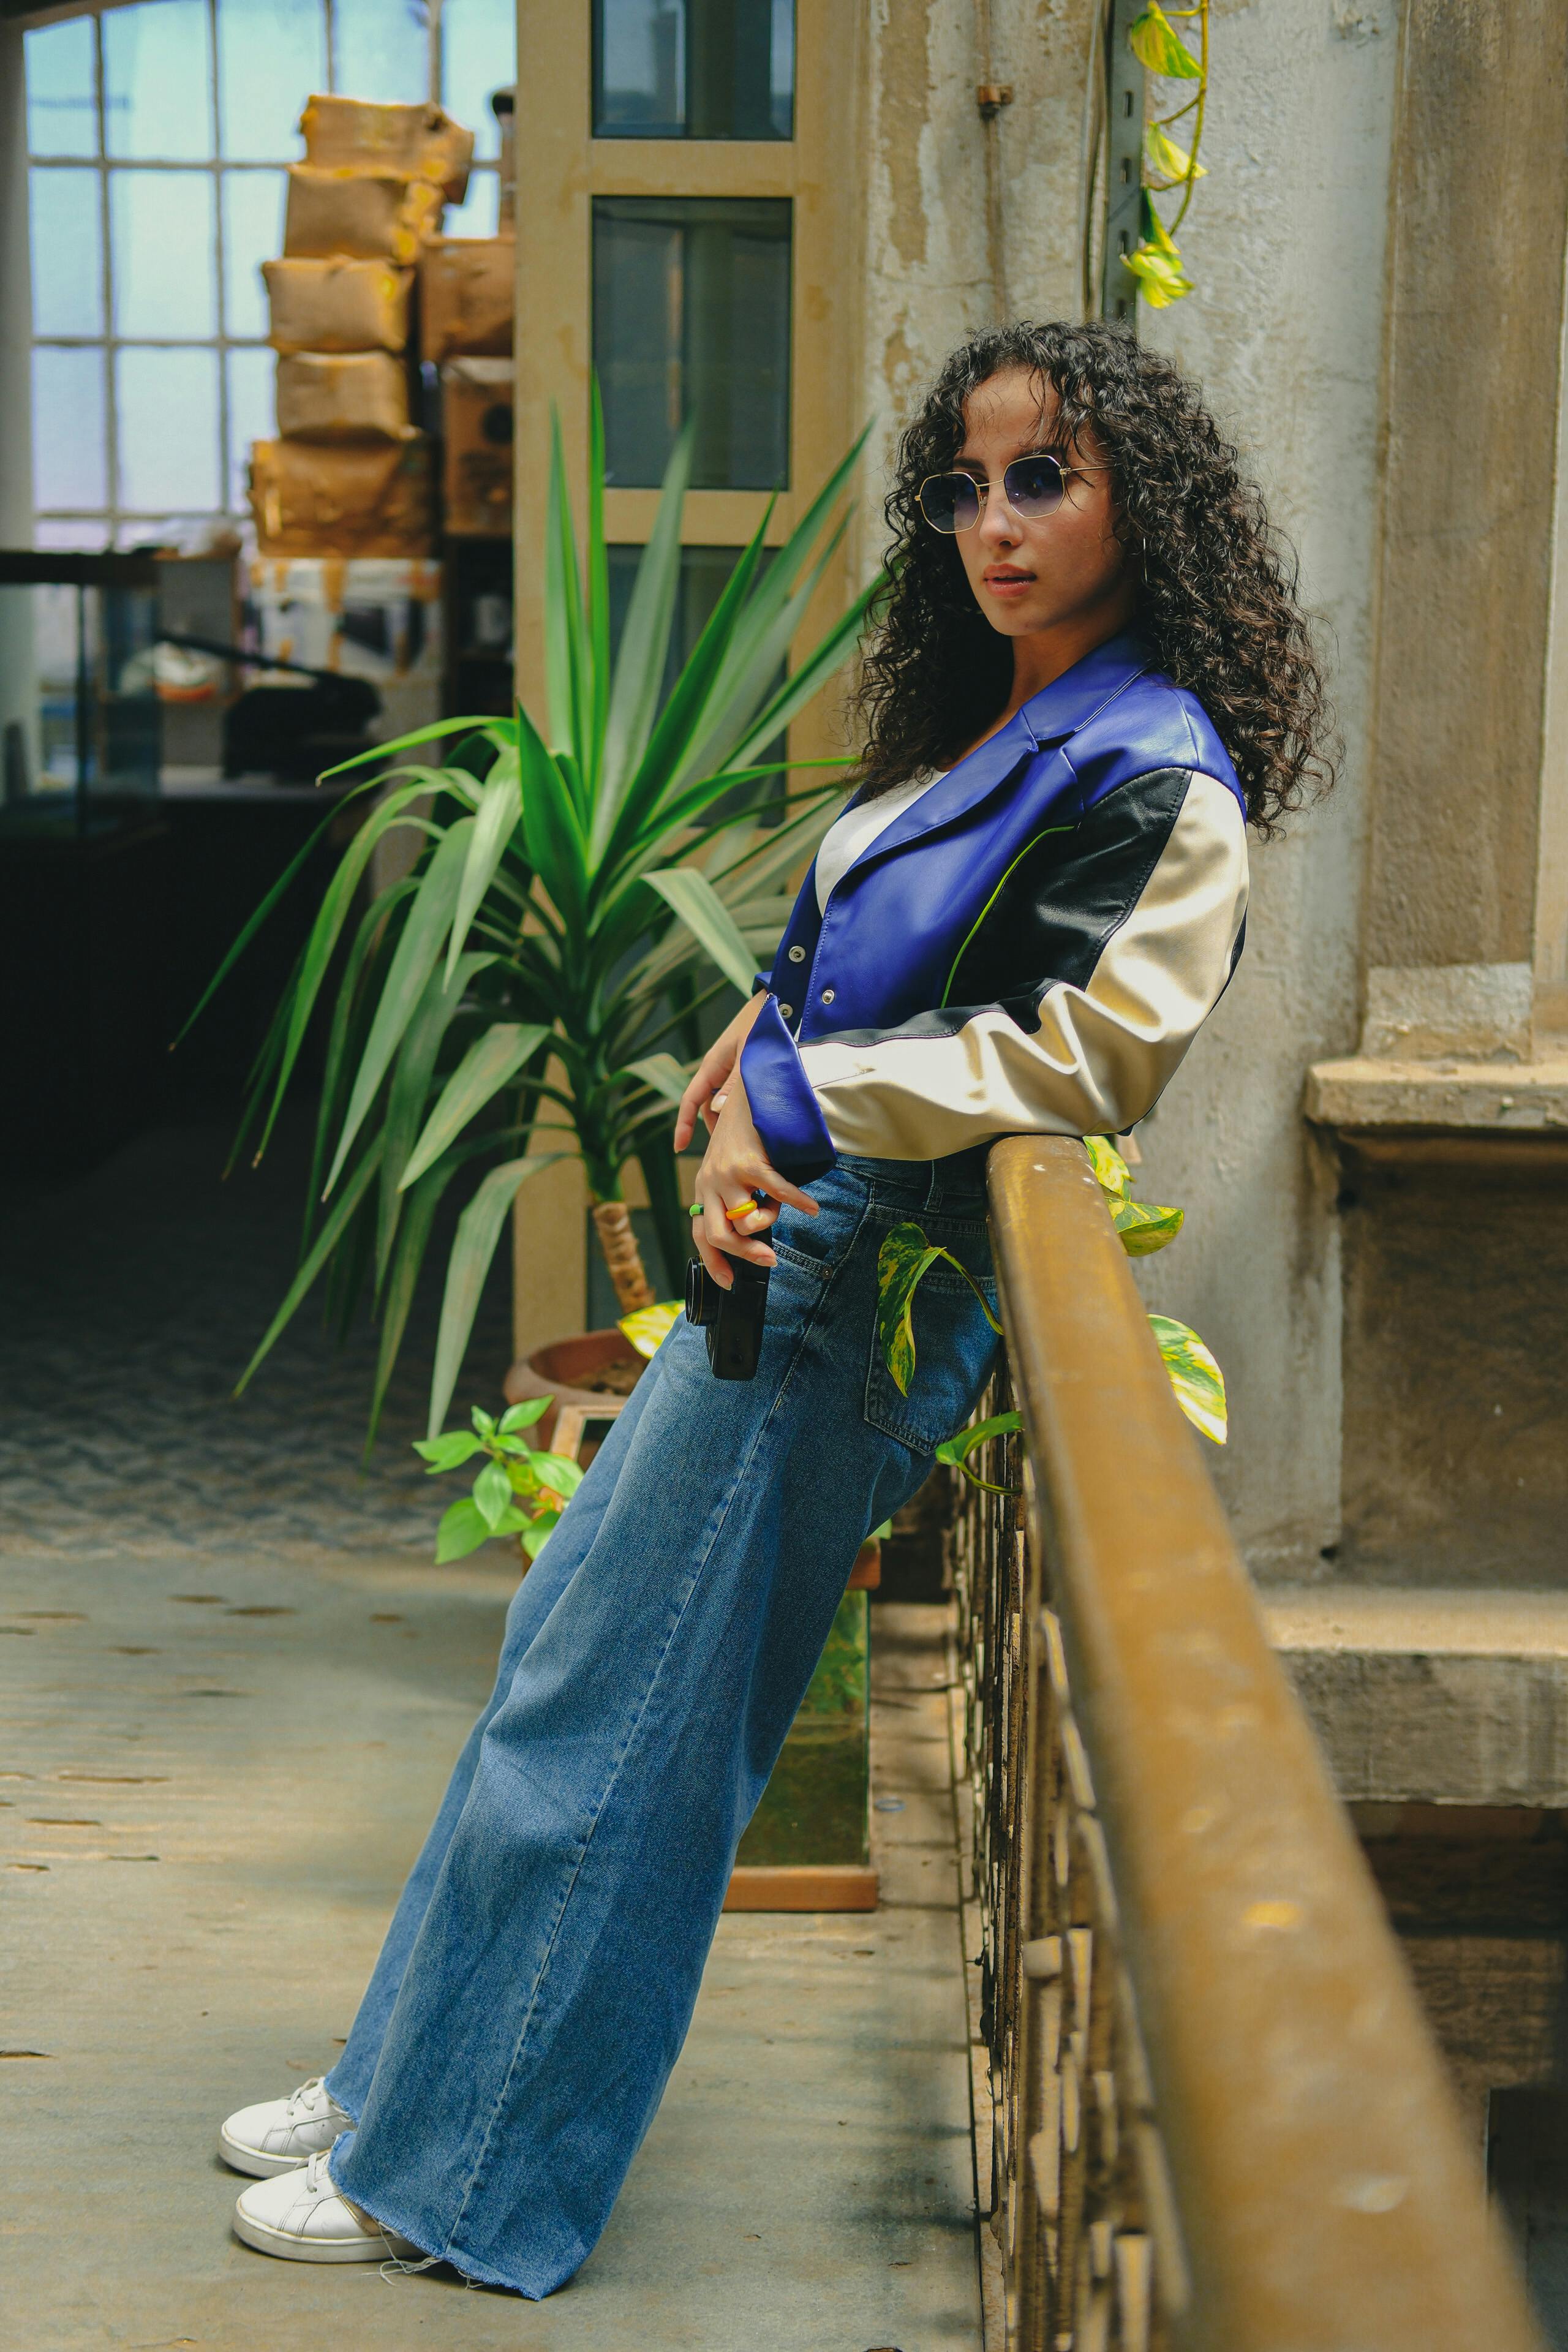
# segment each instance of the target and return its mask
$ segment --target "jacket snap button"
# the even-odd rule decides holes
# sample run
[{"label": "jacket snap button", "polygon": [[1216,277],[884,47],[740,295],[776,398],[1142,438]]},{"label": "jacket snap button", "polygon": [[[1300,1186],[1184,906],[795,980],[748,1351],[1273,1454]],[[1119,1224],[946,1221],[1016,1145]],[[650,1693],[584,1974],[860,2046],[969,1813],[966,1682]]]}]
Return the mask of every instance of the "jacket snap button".
[{"label": "jacket snap button", "polygon": [[794,1017],[794,1008],[789,1004],[781,1002],[779,1008],[781,1015],[786,1022]]},{"label": "jacket snap button", "polygon": [[836,991],[831,987],[826,987],[822,992],[822,1001],[825,1004],[832,1003],[835,999]]},{"label": "jacket snap button", "polygon": [[788,950],[788,960],[795,963],[804,962],[805,951],[803,945],[798,944],[791,946]]}]

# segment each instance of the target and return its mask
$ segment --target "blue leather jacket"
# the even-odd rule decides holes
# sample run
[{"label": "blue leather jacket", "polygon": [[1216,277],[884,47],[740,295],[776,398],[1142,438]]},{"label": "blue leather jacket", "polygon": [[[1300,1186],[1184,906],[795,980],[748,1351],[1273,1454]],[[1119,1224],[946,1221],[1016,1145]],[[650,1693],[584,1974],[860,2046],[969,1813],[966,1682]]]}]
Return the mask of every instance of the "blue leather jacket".
[{"label": "blue leather jacket", "polygon": [[741,1059],[750,1107],[773,1165],[800,1182],[826,1171],[839,1151],[894,1159],[939,1158],[1011,1132],[1124,1132],[1152,1106],[1228,981],[1242,943],[1247,882],[1244,803],[1230,761],[1200,703],[1154,667],[1147,644],[1129,633],[1107,641],[1054,682],[899,815],[845,873],[819,914],[814,866],[798,897]]}]

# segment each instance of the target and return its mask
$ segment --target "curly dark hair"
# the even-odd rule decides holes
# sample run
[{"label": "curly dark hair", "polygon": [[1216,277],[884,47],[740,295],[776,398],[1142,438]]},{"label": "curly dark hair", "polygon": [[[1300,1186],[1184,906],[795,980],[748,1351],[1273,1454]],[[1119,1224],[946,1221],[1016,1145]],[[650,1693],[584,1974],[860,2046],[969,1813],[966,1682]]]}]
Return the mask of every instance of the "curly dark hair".
[{"label": "curly dark hair", "polygon": [[1138,619],[1167,676],[1202,701],[1234,763],[1252,824],[1265,837],[1278,832],[1282,815],[1332,783],[1338,745],[1309,623],[1297,601],[1297,560],[1269,524],[1261,493],[1239,473],[1237,453],[1218,430],[1193,382],[1124,330],[1097,320],[1080,324],[1016,322],[975,332],[951,354],[900,441],[896,478],[883,510],[894,537],[888,562],[891,583],[877,615],[853,702],[867,733],[857,772],[863,796],[874,797],[927,767],[944,768],[996,719],[1013,689],[1013,645],[978,609],[955,546],[924,524],[916,499],[923,478],[950,467],[963,440],[965,399],[999,371],[1021,367],[1055,391],[1059,406],[1050,440],[1064,451],[1095,449],[1110,463],[1118,532],[1142,555]]}]

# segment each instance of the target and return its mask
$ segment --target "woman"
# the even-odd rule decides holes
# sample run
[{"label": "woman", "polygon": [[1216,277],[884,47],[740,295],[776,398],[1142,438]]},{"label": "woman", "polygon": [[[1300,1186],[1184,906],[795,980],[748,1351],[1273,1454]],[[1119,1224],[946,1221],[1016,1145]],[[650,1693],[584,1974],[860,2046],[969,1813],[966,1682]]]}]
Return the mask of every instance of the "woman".
[{"label": "woman", "polygon": [[1322,766],[1321,677],[1262,509],[1190,384],[1121,332],[1096,325],[1011,327],[974,336],[952,355],[903,440],[891,499],[892,581],[859,690],[868,735],[857,797],[823,842],[769,976],[701,1064],[679,1109],[677,1150],[706,1122],[694,1234],[709,1273],[727,1288],[733,1256],[773,1268],[761,1361],[751,1383],[712,1380],[700,1332],[682,1324],[663,1346],[511,1607],[494,1693],[463,1751],[340,2061],[326,2080],[228,2118],[219,2146],[232,2166],[262,2177],[239,2198],[235,2226],[252,2246],[305,2260],[446,2259],[468,2276],[541,2298],[570,2278],[595,2244],[684,2039],[737,1845],[814,1669],[860,1540],[923,1482],[934,1446],[969,1416],[993,1364],[993,1334],[967,1284],[938,1269],[917,1296],[918,1369],[907,1397],[886,1376],[876,1342],[876,1257],[882,1234],[909,1217],[987,1281],[984,1148],[1004,1132],[1116,1133],[1148,1112],[1229,979],[1243,936],[1248,820],[1266,835]]}]

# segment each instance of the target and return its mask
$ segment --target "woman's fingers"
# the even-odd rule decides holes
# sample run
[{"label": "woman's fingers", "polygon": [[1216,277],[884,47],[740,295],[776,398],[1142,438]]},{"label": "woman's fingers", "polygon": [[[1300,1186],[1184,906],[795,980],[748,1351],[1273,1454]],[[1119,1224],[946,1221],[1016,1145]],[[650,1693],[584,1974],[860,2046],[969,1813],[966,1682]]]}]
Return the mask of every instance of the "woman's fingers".
[{"label": "woman's fingers", "polygon": [[809,1215],[816,1216],[819,1212],[818,1203],[806,1193],[763,1161],[760,1163],[757,1172],[747,1180],[756,1190],[766,1192],[776,1202],[788,1204]]},{"label": "woman's fingers", "polygon": [[679,1153],[692,1138],[699,1116],[708,1114],[710,1127],[711,1097],[723,1086],[733,1066],[735,1055],[721,1039],[703,1058],[683,1093],[679,1108],[672,1146]]}]

